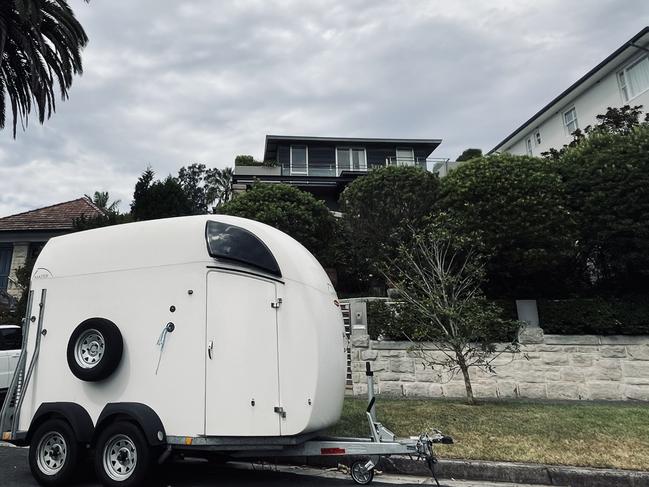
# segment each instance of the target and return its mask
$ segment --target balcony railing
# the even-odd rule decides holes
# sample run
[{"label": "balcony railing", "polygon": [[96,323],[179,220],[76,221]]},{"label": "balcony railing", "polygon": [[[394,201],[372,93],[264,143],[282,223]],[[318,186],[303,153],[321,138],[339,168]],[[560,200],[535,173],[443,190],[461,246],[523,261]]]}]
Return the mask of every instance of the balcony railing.
[{"label": "balcony railing", "polygon": [[422,168],[426,170],[427,168],[427,158],[419,157],[390,156],[386,158],[385,165],[388,166],[414,166]]},{"label": "balcony railing", "polygon": [[236,167],[235,173],[239,175],[249,175],[247,174],[262,176],[266,175],[299,176],[311,176],[338,177],[345,173],[352,173],[367,172],[377,168],[389,166],[415,166],[427,170],[435,172],[435,168],[441,163],[445,163],[449,159],[414,157],[400,157],[392,156],[386,158],[383,164],[368,164],[365,162],[355,166],[351,166],[337,167],[335,161],[326,162],[322,161],[315,162],[311,161],[308,164],[308,168],[304,166],[290,168],[288,165],[284,165],[271,168],[250,167]]}]

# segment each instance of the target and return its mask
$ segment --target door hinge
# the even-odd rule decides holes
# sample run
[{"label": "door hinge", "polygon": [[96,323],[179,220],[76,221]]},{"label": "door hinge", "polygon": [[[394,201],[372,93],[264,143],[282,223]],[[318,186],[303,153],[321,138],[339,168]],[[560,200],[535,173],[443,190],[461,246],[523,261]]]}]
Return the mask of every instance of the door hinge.
[{"label": "door hinge", "polygon": [[281,418],[286,418],[286,413],[283,407],[277,406],[273,408],[275,413],[280,415]]},{"label": "door hinge", "polygon": [[279,309],[282,303],[282,298],[278,298],[276,301],[272,302],[271,303],[271,307],[274,309]]}]

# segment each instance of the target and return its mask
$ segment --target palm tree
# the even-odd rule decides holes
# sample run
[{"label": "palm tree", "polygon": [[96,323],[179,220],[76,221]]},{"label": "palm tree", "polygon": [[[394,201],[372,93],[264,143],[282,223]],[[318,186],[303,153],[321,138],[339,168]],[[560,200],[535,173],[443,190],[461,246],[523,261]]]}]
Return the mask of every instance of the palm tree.
[{"label": "palm tree", "polygon": [[86,194],[85,196],[94,203],[95,207],[96,206],[106,213],[117,214],[121,200],[115,200],[109,204],[110,198],[109,193],[106,191],[103,192],[95,191],[93,198]]},{"label": "palm tree", "polygon": [[87,44],[88,39],[84,30],[74,15],[66,0],[0,0],[0,128],[4,128],[6,120],[7,96],[13,119],[13,135],[16,136],[16,130],[19,119],[24,129],[33,108],[37,109],[39,122],[43,123],[55,110],[55,90],[57,85],[63,100],[68,99],[68,91],[71,86],[73,75],[82,73],[81,49]]},{"label": "palm tree", "polygon": [[205,177],[206,193],[207,203],[215,203],[215,208],[230,200],[233,194],[232,190],[233,168],[231,167],[227,167],[223,169],[215,168],[208,171]]}]

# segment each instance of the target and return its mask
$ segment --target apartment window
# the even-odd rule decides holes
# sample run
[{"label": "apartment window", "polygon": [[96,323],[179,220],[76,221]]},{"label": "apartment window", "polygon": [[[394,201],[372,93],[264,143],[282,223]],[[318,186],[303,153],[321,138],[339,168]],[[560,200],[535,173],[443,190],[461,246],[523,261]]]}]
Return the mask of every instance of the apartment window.
[{"label": "apartment window", "polygon": [[569,134],[571,134],[578,129],[578,122],[577,117],[576,110],[574,107],[563,113],[564,124]]},{"label": "apartment window", "polygon": [[367,163],[365,149],[363,148],[350,148],[340,147],[336,149],[336,160],[338,175],[343,171],[362,171],[367,169]]},{"label": "apartment window", "polygon": [[541,138],[540,131],[537,130],[535,133],[535,138],[537,146],[541,144],[542,140]]},{"label": "apartment window", "polygon": [[649,56],[644,56],[644,57],[636,61],[618,73],[618,79],[624,100],[628,101],[634,98],[649,89]]},{"label": "apartment window", "polygon": [[529,136],[526,140],[526,151],[528,156],[533,156],[532,143],[532,138],[530,137]]},{"label": "apartment window", "polygon": [[308,175],[308,150],[307,146],[303,145],[290,146],[290,173],[300,175]]}]

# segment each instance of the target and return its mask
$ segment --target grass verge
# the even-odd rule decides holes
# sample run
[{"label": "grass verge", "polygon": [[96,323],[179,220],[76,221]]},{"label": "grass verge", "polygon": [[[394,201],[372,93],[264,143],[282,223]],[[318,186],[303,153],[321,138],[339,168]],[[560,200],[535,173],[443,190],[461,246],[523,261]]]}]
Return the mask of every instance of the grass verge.
[{"label": "grass verge", "polygon": [[[476,406],[445,400],[422,400],[377,398],[377,419],[401,437],[415,435],[434,427],[454,437],[456,445],[439,446],[436,450],[440,457],[485,460],[526,462],[578,466],[649,470],[649,405],[634,403],[539,403],[516,401],[487,402]],[[368,436],[368,428],[365,416],[366,399],[346,398],[341,421],[329,432],[334,435],[349,436]]]}]

